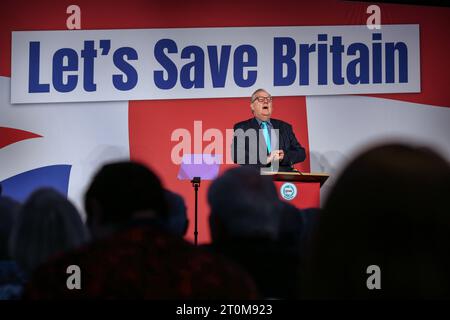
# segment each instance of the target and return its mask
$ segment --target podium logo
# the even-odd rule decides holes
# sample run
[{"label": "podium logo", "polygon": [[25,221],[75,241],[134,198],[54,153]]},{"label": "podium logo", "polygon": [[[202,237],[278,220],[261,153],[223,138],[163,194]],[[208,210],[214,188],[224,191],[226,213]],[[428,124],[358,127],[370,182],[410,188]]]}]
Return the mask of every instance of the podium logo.
[{"label": "podium logo", "polygon": [[281,196],[284,198],[284,199],[289,201],[293,199],[297,196],[297,189],[295,185],[291,183],[285,183],[281,186],[280,191]]}]

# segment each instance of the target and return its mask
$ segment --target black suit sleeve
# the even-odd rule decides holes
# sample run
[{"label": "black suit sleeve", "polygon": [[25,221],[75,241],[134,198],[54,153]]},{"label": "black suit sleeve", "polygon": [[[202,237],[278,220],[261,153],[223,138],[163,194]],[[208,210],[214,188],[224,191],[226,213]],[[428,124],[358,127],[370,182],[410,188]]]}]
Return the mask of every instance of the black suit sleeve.
[{"label": "black suit sleeve", "polygon": [[286,133],[284,136],[286,140],[286,149],[283,149],[285,156],[280,164],[283,165],[290,166],[293,164],[301,162],[306,159],[306,153],[304,148],[300,144],[297,140],[294,133],[291,125],[285,124]]},{"label": "black suit sleeve", "polygon": [[233,128],[233,139],[231,147],[231,156],[232,160],[234,163],[238,163],[237,154],[238,154],[237,147],[237,140],[236,131],[239,127],[238,124],[235,124]]},{"label": "black suit sleeve", "polygon": [[234,125],[233,129],[234,131],[233,136],[233,140],[231,148],[231,154],[233,162],[237,164],[249,164],[249,152],[247,142],[244,135],[246,130],[248,129],[245,123],[241,122]]},{"label": "black suit sleeve", "polygon": [[250,124],[246,121],[235,124],[233,128],[234,132],[233,137],[233,141],[231,147],[231,155],[233,162],[242,165],[252,166],[253,167],[258,168],[267,164],[264,162],[266,159],[262,160],[259,158],[258,151],[258,132],[253,129]]}]

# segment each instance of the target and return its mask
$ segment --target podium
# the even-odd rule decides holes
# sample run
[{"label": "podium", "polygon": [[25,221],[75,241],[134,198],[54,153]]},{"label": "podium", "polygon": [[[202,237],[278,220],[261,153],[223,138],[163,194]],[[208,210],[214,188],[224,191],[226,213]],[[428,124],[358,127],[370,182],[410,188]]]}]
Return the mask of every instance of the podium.
[{"label": "podium", "polygon": [[296,171],[292,172],[274,172],[269,171],[260,173],[263,175],[271,176],[277,189],[279,195],[281,200],[288,202],[301,209],[310,208],[320,208],[320,188],[325,182],[328,179],[329,175],[325,173],[301,173]]}]

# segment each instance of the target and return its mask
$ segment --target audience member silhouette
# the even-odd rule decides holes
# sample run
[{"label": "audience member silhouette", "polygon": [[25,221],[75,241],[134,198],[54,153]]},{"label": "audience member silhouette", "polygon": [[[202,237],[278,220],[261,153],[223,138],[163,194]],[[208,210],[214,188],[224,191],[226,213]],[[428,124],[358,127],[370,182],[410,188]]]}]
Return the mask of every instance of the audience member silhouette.
[{"label": "audience member silhouette", "polygon": [[292,204],[283,201],[281,204],[282,206],[281,218],[279,231],[278,242],[284,248],[298,254],[303,254],[303,252],[310,244],[312,233],[317,222],[317,218],[319,214],[319,208],[300,209]]},{"label": "audience member silhouette", "polygon": [[14,220],[20,207],[20,203],[9,197],[0,196],[0,260],[9,260],[10,256],[8,246],[9,239],[11,231],[13,227]]},{"label": "audience member silhouette", "polygon": [[10,241],[10,252],[12,257],[26,273],[30,273],[37,267],[48,260],[51,257],[81,245],[88,240],[88,233],[77,210],[72,203],[54,189],[46,188],[42,188],[32,193],[20,209],[11,234]]},{"label": "audience member silhouette", "polygon": [[[212,183],[208,191],[208,199],[211,210],[209,221],[213,245],[209,248],[233,259],[244,267],[254,278],[259,290],[265,298],[295,298],[298,293],[298,285],[299,259],[298,254],[293,254],[289,249],[293,240],[286,235],[291,231],[283,231],[284,243],[279,241],[284,207],[279,198],[273,182],[270,177],[260,175],[257,170],[247,167],[231,168]],[[301,232],[301,221],[296,220],[295,232]]]},{"label": "audience member silhouette", "polygon": [[[305,297],[313,298],[450,298],[450,210],[449,206],[450,186],[450,171],[448,162],[431,150],[399,144],[391,144],[376,147],[364,152],[351,162],[343,172],[330,194],[320,216],[308,273],[304,279],[309,282]],[[374,265],[380,267],[379,271],[367,267]]]},{"label": "audience member silhouette", "polygon": [[9,250],[11,257],[17,264],[23,276],[25,281],[37,267],[50,259],[67,251],[82,245],[88,238],[88,234],[77,210],[66,198],[53,189],[47,188],[41,188],[32,193],[17,213],[9,240]]},{"label": "audience member silhouette", "polygon": [[0,300],[19,299],[22,291],[23,284],[25,280],[24,274],[20,270],[15,262],[11,258],[9,253],[8,244],[15,217],[20,207],[20,203],[8,197],[0,196]]},{"label": "audience member silhouette", "polygon": [[183,237],[185,236],[189,225],[189,221],[187,217],[187,212],[185,202],[183,198],[180,195],[169,190],[165,190],[165,194],[168,205],[168,213],[165,223],[168,231],[176,235]]},{"label": "audience member silhouette", "polygon": [[[257,298],[258,294],[250,277],[235,264],[219,256],[215,256],[188,243],[179,236],[167,232],[161,221],[167,217],[168,211],[165,192],[158,177],[143,165],[131,162],[123,162],[105,165],[95,176],[86,194],[85,201],[88,224],[96,240],[86,247],[71,253],[46,265],[36,272],[26,291],[25,298],[34,299],[66,298],[137,299],[208,299],[231,298],[240,299]],[[65,271],[68,265],[78,265],[81,271],[81,290],[68,290],[66,286],[66,276]]]}]

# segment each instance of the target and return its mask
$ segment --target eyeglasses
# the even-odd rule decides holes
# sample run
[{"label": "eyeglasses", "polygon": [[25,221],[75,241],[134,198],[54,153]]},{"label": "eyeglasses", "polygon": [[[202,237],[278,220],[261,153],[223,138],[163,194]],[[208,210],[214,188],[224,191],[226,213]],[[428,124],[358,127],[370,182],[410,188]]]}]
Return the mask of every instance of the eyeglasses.
[{"label": "eyeglasses", "polygon": [[269,103],[272,102],[272,98],[271,96],[267,97],[265,97],[257,96],[253,101],[253,102],[257,100],[262,103],[265,102]]}]

